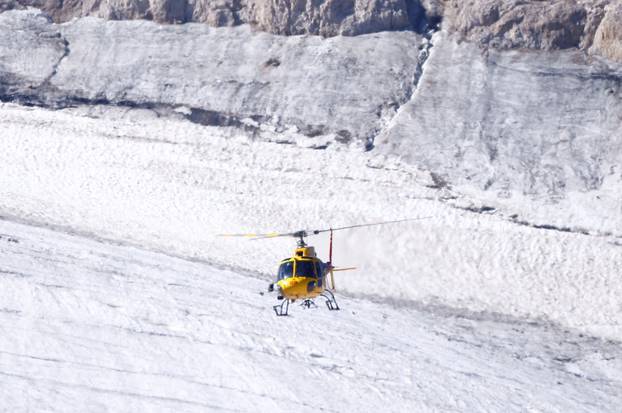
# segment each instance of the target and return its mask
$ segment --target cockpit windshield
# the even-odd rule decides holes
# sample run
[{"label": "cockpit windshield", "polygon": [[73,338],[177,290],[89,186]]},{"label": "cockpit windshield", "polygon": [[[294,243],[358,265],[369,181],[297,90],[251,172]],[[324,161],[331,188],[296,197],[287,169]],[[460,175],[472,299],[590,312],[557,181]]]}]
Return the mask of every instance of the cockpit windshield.
[{"label": "cockpit windshield", "polygon": [[278,280],[283,280],[281,279],[292,277],[293,273],[293,261],[288,261],[281,264],[278,271]]},{"label": "cockpit windshield", "polygon": [[298,260],[297,262],[296,260],[296,276],[307,277],[316,277],[314,270],[314,262],[312,261],[302,261]]}]

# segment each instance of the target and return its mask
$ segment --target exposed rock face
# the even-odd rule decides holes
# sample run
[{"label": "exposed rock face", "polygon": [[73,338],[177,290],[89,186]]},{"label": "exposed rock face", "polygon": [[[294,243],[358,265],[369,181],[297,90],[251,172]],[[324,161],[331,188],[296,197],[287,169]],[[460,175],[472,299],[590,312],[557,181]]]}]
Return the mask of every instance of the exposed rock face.
[{"label": "exposed rock face", "polygon": [[613,4],[608,7],[604,18],[599,26],[594,38],[593,46],[591,50],[594,53],[599,54],[610,59],[622,62],[622,2],[617,4]]},{"label": "exposed rock face", "polygon": [[[618,0],[478,0],[426,0],[423,4],[429,16],[442,15],[444,29],[449,32],[458,34],[462,39],[474,42],[483,47],[491,47],[501,49],[511,49],[524,48],[541,50],[578,49],[601,55],[613,60],[622,61],[620,54],[617,50],[620,46],[620,10],[622,3]],[[598,45],[592,46],[598,33]],[[606,12],[609,16],[603,20]]]},{"label": "exposed rock face", "polygon": [[250,0],[249,5],[249,20],[255,22],[260,29],[281,34],[315,33],[326,36],[331,36],[339,34],[352,35],[388,30],[398,30],[411,28],[411,16],[415,25],[417,17],[423,14],[418,2],[410,0],[328,0],[324,1],[304,0]]},{"label": "exposed rock face", "polygon": [[581,4],[575,0],[537,1],[505,0],[476,0],[464,1],[452,0],[447,3],[445,10],[447,29],[452,32],[458,32],[468,39],[480,43],[507,49],[521,47],[550,50],[578,47],[583,36],[589,12],[585,4]]},{"label": "exposed rock face", "polygon": [[[424,74],[411,101],[402,107],[386,131],[376,139],[376,146],[382,153],[398,155],[404,160],[434,173],[439,179],[452,185],[473,188],[489,193],[496,199],[523,197],[557,203],[567,202],[569,208],[578,208],[582,202],[594,203],[593,196],[582,197],[591,191],[602,191],[596,206],[586,208],[592,214],[611,220],[622,212],[622,98],[622,66],[612,67],[589,65],[588,58],[581,51],[503,51],[489,50],[485,54],[474,44],[460,43],[440,32],[435,36],[430,58],[426,61]],[[614,219],[622,226],[622,218]]]},{"label": "exposed rock face", "polygon": [[[286,37],[251,31],[249,27],[213,28],[200,24],[160,26],[152,22],[109,21],[88,17],[61,25],[53,24],[37,11],[13,11],[0,14],[0,85],[6,85],[2,98],[56,106],[80,103],[99,103],[131,106],[150,105],[186,106],[206,123],[231,125],[245,122],[258,128],[294,129],[302,135],[311,136],[335,134],[341,139],[366,141],[372,138],[412,93],[413,77],[418,66],[423,38],[413,32],[385,33],[354,37],[323,38],[318,36]],[[32,50],[37,60],[23,54],[22,50]]]},{"label": "exposed rock face", "polygon": [[25,7],[16,0],[0,0],[0,13],[1,13],[8,10],[17,9],[22,9]]},{"label": "exposed rock face", "polygon": [[622,61],[620,34],[622,1],[617,0],[360,0],[0,0],[0,11],[27,6],[42,8],[58,22],[68,21],[72,18],[91,15],[111,20],[144,19],[167,23],[201,22],[217,27],[238,25],[247,23],[260,30],[282,35],[313,34],[325,36],[354,35],[384,31],[405,30],[424,31],[442,21],[443,29],[482,46],[503,49],[525,48],[543,50],[580,49],[618,61]]},{"label": "exposed rock face", "polygon": [[[412,31],[380,33],[353,37],[279,36],[253,31],[248,25],[216,29],[203,24],[159,25],[145,21],[109,21],[88,17],[56,26],[41,13],[31,10],[0,13],[0,98],[57,107],[78,104],[99,104],[182,109],[192,121],[221,126],[236,126],[261,138],[266,130],[280,134],[292,133],[305,142],[375,142],[374,152],[394,156],[434,174],[443,184],[479,191],[477,195],[503,201],[521,197],[557,205],[567,203],[565,211],[586,210],[606,223],[622,216],[622,65],[593,57],[574,47],[558,50],[534,50],[522,47],[516,39],[524,38],[533,49],[565,47],[564,35],[533,33],[533,37],[498,37],[500,50],[464,40],[465,34],[439,32],[432,37],[431,57],[426,60],[428,40]],[[618,7],[608,7],[604,11],[591,51],[616,59],[619,55]],[[614,227],[622,225],[622,217],[616,220]]]},{"label": "exposed rock face", "polygon": [[66,45],[57,28],[53,27],[47,17],[39,12],[21,11],[13,11],[0,14],[0,93],[5,96],[23,92],[27,94],[41,85],[47,85],[51,77],[56,71],[58,65],[65,54]]},{"label": "exposed rock face", "polygon": [[[187,0],[185,14],[176,18],[179,21],[203,22],[215,27],[234,26],[243,23],[253,23],[248,20],[247,11],[247,5],[245,0],[217,0],[213,1],[203,0]],[[169,17],[164,16],[156,19],[158,21],[170,21]]]},{"label": "exposed rock face", "polygon": [[399,30],[415,28],[422,24],[425,15],[418,0],[209,0],[72,0],[68,1],[56,0],[2,0],[40,8],[49,13],[58,22],[68,21],[72,18],[91,15],[114,20],[137,19],[147,19],[165,23],[201,22],[216,26],[231,26],[248,23],[262,30],[277,34],[319,34],[324,36],[345,35],[355,35],[390,30]]}]

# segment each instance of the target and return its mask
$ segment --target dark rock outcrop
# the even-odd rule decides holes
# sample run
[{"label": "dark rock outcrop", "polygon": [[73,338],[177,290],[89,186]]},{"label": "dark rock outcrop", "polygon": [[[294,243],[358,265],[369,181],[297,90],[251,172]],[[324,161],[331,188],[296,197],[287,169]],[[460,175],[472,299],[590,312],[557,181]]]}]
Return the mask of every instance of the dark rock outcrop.
[{"label": "dark rock outcrop", "polygon": [[605,15],[595,34],[591,51],[593,53],[601,55],[612,60],[622,62],[622,3],[614,4],[607,7]]},{"label": "dark rock outcrop", "polygon": [[505,49],[522,48],[541,49],[546,50],[576,48],[590,42],[598,23],[602,18],[604,6],[609,2],[605,1],[555,0],[550,1],[520,0],[447,0],[445,4],[444,13],[447,31],[459,33],[465,39]]},{"label": "dark rock outcrop", "polygon": [[7,2],[6,9],[13,8],[19,5],[39,8],[50,14],[56,22],[63,22],[75,17],[91,15],[112,20],[145,19],[166,23],[202,22],[214,26],[231,26],[247,23],[261,30],[277,34],[317,34],[325,36],[344,35],[355,35],[383,31],[413,29],[419,28],[424,20],[424,12],[418,0],[207,0],[11,0],[2,0]]},{"label": "dark rock outcrop", "polygon": [[482,47],[508,50],[522,48],[542,50],[577,49],[622,62],[622,2],[618,0],[360,0],[0,0],[0,11],[29,6],[44,10],[57,22],[65,22],[75,17],[94,16],[110,20],[144,19],[164,23],[202,22],[214,27],[249,24],[257,30],[283,35],[313,34],[328,37],[338,35],[357,35],[384,31],[411,30],[421,32],[437,27],[442,21],[442,28]]},{"label": "dark rock outcrop", "polygon": [[465,40],[479,44],[483,48],[489,47],[506,50],[518,49],[553,50],[577,49],[618,61],[622,61],[621,45],[622,22],[621,13],[622,3],[618,0],[433,0],[424,0],[423,4],[430,18],[436,15],[443,19],[443,28]]}]

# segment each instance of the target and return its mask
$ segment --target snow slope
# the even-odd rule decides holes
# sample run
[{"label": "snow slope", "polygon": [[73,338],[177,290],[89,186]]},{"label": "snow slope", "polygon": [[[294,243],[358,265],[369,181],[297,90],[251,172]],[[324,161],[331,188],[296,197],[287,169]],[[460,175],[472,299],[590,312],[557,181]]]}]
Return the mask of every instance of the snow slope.
[{"label": "snow slope", "polygon": [[295,308],[291,317],[276,319],[269,308],[274,298],[259,293],[267,283],[242,273],[219,269],[199,261],[173,257],[133,247],[107,244],[83,237],[0,220],[0,397],[2,409],[13,412],[54,411],[168,411],[303,412],[320,411],[407,412],[462,411],[616,412],[622,402],[622,350],[618,344],[563,331],[546,324],[454,317],[431,307],[422,311],[340,296],[341,312]]},{"label": "snow slope", "polygon": [[622,66],[588,57],[580,51],[484,51],[477,45],[459,41],[443,32],[434,34],[429,58],[425,63],[424,73],[410,101],[403,106],[375,141],[378,151],[399,156],[405,161],[431,171],[462,192],[482,199],[494,206],[521,207],[518,213],[525,219],[590,231],[622,233]]},{"label": "snow slope", "polygon": [[[196,123],[237,128],[237,133],[265,140],[294,142],[319,148],[346,143],[370,149],[432,173],[437,182],[494,207],[513,210],[516,220],[603,235],[622,235],[622,65],[572,49],[560,51],[500,50],[477,43],[462,42],[441,29],[429,38],[412,32],[385,32],[353,37],[279,36],[253,31],[247,26],[212,28],[202,24],[162,25],[146,21],[108,21],[90,17],[55,25],[40,11],[33,9],[0,12],[0,100],[26,103],[55,108],[83,104],[100,104],[157,109],[162,114],[175,111]],[[540,26],[532,35],[557,36],[560,32]]]},{"label": "snow slope", "polygon": [[[244,136],[222,138],[223,128],[204,128],[188,122],[159,118],[151,111],[127,111],[113,112],[80,109],[56,112],[4,104],[0,111],[0,165],[0,214],[183,256],[256,272],[267,281],[278,260],[291,253],[294,240],[278,239],[260,242],[216,237],[220,232],[281,231],[426,216],[434,218],[397,225],[342,232],[336,236],[335,264],[359,266],[359,271],[338,276],[337,288],[350,294],[412,305],[442,304],[466,312],[500,313],[516,317],[548,320],[600,336],[622,338],[622,282],[618,274],[622,264],[622,248],[616,236],[595,236],[539,229],[515,223],[504,210],[477,214],[468,210],[482,207],[443,189],[430,188],[429,175],[403,164],[396,164],[333,145],[323,152],[290,145],[254,141]],[[326,238],[318,237],[311,240],[326,258]]]}]

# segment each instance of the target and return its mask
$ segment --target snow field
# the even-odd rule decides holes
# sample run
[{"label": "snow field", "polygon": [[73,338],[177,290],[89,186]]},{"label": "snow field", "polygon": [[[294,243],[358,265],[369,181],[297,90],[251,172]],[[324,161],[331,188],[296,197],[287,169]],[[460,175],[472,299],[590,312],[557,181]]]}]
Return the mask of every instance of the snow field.
[{"label": "snow field", "polygon": [[267,283],[254,277],[167,255],[0,220],[0,397],[3,409],[14,412],[47,411],[166,411],[305,412],[309,411],[458,412],[466,411],[615,412],[622,401],[622,353],[619,344],[562,330],[550,324],[451,315],[440,308],[413,309],[340,296],[341,312],[329,312],[323,307],[305,310],[294,304],[290,317],[276,319],[270,309],[275,297],[258,293]]},{"label": "snow field", "polygon": [[[90,117],[80,110],[54,112],[4,104],[0,113],[3,172],[0,176],[0,208],[1,214],[82,233],[259,273],[265,280],[271,277],[278,260],[290,254],[295,243],[288,239],[257,241],[220,238],[217,233],[262,232],[320,228],[411,217],[433,216],[428,220],[336,233],[335,264],[359,266],[359,271],[339,274],[336,284],[341,292],[392,301],[441,304],[470,311],[484,311],[534,319],[545,318],[595,335],[621,338],[622,283],[617,273],[622,263],[622,249],[615,237],[598,237],[529,228],[508,222],[500,210],[493,214],[477,214],[440,202],[444,192],[426,187],[425,172],[334,146],[324,151],[256,141],[243,136],[223,137],[221,130],[155,116],[143,111]],[[321,236],[310,239],[322,257],[327,257],[327,238]]]}]

